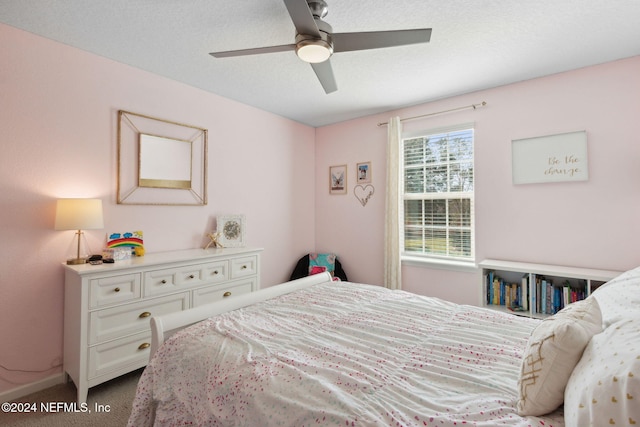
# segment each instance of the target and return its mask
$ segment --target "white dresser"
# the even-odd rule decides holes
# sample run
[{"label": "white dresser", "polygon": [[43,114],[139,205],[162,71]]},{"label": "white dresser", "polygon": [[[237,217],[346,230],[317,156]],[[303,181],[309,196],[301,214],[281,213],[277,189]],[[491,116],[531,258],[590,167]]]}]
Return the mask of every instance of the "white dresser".
[{"label": "white dresser", "polygon": [[258,290],[260,286],[260,249],[234,248],[217,249],[196,249],[156,253],[108,264],[94,265],[65,265],[64,336],[64,371],[73,381],[77,387],[79,403],[85,402],[89,388],[146,365],[148,361],[151,336],[149,321],[152,316],[183,310],[237,295]]}]

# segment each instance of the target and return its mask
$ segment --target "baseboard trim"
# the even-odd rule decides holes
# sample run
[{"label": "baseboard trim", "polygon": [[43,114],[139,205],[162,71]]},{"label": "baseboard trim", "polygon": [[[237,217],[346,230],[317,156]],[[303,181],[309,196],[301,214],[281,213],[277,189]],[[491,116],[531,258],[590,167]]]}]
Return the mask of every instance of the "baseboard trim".
[{"label": "baseboard trim", "polygon": [[65,382],[65,373],[58,373],[38,381],[20,386],[14,389],[0,393],[0,402],[8,402],[48,388]]}]

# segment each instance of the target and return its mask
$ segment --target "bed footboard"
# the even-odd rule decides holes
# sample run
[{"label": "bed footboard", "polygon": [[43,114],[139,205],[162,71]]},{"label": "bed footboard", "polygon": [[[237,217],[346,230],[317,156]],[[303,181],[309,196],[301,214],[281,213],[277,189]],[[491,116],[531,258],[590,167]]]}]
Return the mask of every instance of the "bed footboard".
[{"label": "bed footboard", "polygon": [[257,291],[193,308],[188,310],[152,317],[150,321],[151,325],[152,338],[150,359],[166,339],[181,329],[213,316],[240,308],[301,289],[332,280],[330,274],[325,272],[266,288]]}]

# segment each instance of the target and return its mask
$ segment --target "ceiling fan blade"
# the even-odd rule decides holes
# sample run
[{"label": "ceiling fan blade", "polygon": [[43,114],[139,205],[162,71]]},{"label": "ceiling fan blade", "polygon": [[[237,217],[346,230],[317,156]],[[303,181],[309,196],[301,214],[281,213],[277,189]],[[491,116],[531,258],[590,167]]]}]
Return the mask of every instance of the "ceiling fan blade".
[{"label": "ceiling fan blade", "polygon": [[310,63],[316,75],[324,89],[327,94],[337,91],[337,85],[333,73],[330,61],[326,59],[326,61],[318,63]]},{"label": "ceiling fan blade", "polygon": [[303,34],[321,38],[320,33],[308,5],[306,0],[283,0],[286,6],[298,34]]},{"label": "ceiling fan blade", "polygon": [[288,45],[282,45],[266,47],[244,49],[238,50],[227,51],[217,52],[212,52],[209,54],[217,58],[233,57],[260,54],[280,52],[295,50],[296,44],[290,44]]},{"label": "ceiling fan blade", "polygon": [[334,46],[334,53],[342,52],[390,47],[429,42],[432,30],[430,29],[415,29],[411,30],[380,31],[372,32],[336,33],[332,35]]}]

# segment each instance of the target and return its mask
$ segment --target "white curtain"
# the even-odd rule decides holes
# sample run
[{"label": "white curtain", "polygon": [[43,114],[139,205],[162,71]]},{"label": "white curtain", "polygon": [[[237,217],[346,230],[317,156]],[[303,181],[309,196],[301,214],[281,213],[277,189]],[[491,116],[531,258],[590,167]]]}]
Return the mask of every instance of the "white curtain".
[{"label": "white curtain", "polygon": [[400,244],[400,219],[399,215],[401,211],[400,194],[400,184],[399,169],[400,149],[402,126],[399,117],[392,117],[388,123],[387,162],[386,197],[385,232],[385,239],[384,256],[385,260],[384,273],[384,284],[387,288],[394,289],[401,289],[402,286],[401,277]]}]

